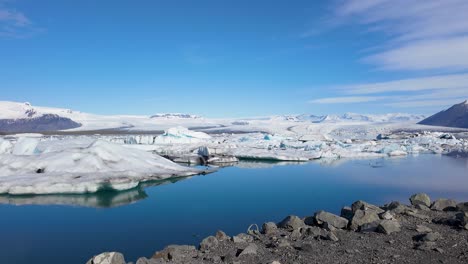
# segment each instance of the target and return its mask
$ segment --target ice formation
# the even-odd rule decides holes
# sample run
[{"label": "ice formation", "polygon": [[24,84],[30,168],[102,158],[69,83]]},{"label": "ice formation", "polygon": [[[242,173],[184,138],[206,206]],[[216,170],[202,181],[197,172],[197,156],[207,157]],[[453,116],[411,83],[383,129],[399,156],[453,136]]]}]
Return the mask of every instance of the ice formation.
[{"label": "ice formation", "polygon": [[178,126],[179,127],[169,128],[163,135],[157,136],[154,140],[154,144],[174,144],[172,143],[185,144],[196,143],[212,138],[207,134],[202,132],[198,132],[192,131],[184,127]]},{"label": "ice formation", "polygon": [[[0,193],[23,194],[68,193],[94,192],[104,188],[120,190],[133,188],[143,181],[196,174],[199,170],[178,165],[166,159],[182,163],[228,165],[241,159],[298,162],[320,159],[321,164],[328,164],[340,159],[357,158],[376,158],[424,154],[438,154],[453,153],[459,157],[468,154],[468,141],[464,130],[442,127],[430,127],[416,124],[423,116],[403,114],[369,115],[352,114],[320,116],[310,115],[275,116],[244,119],[207,119],[191,115],[163,114],[151,117],[141,116],[98,116],[68,110],[36,107],[26,104],[0,102],[0,118],[29,118],[49,114],[56,114],[79,122],[84,126],[74,130],[113,129],[117,134],[83,133],[79,135],[47,136],[40,135],[17,135],[0,138]],[[145,132],[137,135],[135,131]]]},{"label": "ice formation", "polygon": [[100,140],[96,140],[88,146],[82,147],[59,148],[55,151],[47,151],[34,155],[24,155],[18,156],[11,154],[4,154],[0,156],[0,193],[19,194],[80,193],[91,193],[103,189],[125,190],[136,187],[140,182],[164,179],[177,176],[187,176],[202,173],[200,170],[179,165],[152,153],[135,149],[130,149],[120,145]]}]

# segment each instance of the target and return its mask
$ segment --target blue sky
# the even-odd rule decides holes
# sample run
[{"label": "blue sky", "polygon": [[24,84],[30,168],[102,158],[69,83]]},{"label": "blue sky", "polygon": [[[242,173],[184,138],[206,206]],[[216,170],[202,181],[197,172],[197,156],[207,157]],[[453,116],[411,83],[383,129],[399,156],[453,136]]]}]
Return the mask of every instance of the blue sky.
[{"label": "blue sky", "polygon": [[274,114],[309,113],[317,114],[350,112],[367,113],[401,112],[432,113],[468,98],[468,1],[464,0],[385,0],[287,1],[227,1],[91,0],[0,0],[0,100],[28,101],[35,105],[63,107],[101,114],[150,114],[158,112],[189,112],[213,117],[232,116],[254,116]]}]

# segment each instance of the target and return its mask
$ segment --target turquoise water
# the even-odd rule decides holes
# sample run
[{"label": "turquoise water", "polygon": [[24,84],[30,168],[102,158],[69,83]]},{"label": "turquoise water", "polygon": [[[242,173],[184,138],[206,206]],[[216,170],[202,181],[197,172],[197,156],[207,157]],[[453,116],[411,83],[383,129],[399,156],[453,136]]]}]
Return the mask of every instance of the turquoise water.
[{"label": "turquoise water", "polygon": [[341,207],[361,199],[377,204],[382,204],[395,200],[406,202],[408,197],[414,192],[426,192],[434,198],[445,197],[468,202],[468,160],[434,155],[424,155],[415,157],[369,160],[343,160],[333,163],[321,163],[317,162],[298,164],[276,163],[242,163],[238,166],[224,168],[213,174],[164,182],[154,182],[126,192],[93,195],[31,196],[12,197],[0,195],[0,264],[53,263],[83,264],[92,256],[104,251],[119,251],[125,254],[127,261],[134,261],[141,256],[151,256],[154,252],[169,244],[198,244],[201,239],[221,229],[231,235],[244,232],[251,223],[261,224],[266,221],[278,221],[290,214],[302,216],[311,215],[321,208],[338,214]]}]

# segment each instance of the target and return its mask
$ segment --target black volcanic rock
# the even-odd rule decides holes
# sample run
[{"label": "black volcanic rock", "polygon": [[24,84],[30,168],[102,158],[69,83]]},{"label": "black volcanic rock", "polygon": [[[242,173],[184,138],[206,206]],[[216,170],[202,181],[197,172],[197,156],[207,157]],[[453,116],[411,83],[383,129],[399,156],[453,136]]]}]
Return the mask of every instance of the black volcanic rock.
[{"label": "black volcanic rock", "polygon": [[62,117],[58,115],[52,114],[46,114],[41,116],[32,118],[14,119],[0,119],[0,132],[12,133],[17,132],[38,132],[53,131],[69,129],[76,128],[82,125],[68,118]]},{"label": "black volcanic rock", "polygon": [[463,102],[455,105],[446,110],[442,111],[423,120],[418,124],[437,126],[453,127],[464,128],[468,128],[468,100]]}]

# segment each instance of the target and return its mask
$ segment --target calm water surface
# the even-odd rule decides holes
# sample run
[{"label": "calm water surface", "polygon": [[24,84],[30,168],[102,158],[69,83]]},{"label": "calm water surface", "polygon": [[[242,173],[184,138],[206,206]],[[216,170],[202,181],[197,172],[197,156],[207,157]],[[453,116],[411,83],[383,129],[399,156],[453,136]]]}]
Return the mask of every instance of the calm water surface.
[{"label": "calm water surface", "polygon": [[266,221],[278,221],[290,214],[302,216],[312,215],[316,210],[324,209],[338,214],[341,207],[360,199],[380,205],[395,200],[405,202],[413,192],[426,192],[434,198],[445,197],[468,202],[468,160],[434,155],[424,155],[416,157],[389,159],[340,161],[333,163],[279,164],[251,163],[241,163],[239,167],[224,168],[213,174],[176,181],[152,183],[135,190],[119,193],[109,193],[98,195],[26,196],[18,197],[0,196],[0,263],[10,264],[53,263],[83,264],[92,256],[104,251],[119,251],[125,254],[127,261],[134,261],[141,256],[147,256],[169,244],[197,244],[202,238],[215,233],[219,228],[231,235],[244,232],[251,223],[261,224]]}]

